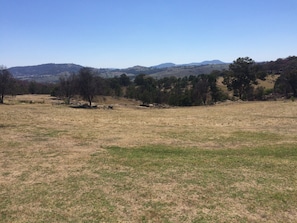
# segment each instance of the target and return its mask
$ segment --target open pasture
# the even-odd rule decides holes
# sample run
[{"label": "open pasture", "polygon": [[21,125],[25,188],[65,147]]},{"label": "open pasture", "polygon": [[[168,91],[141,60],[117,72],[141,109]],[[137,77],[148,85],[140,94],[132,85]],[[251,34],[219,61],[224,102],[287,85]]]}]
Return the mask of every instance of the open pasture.
[{"label": "open pasture", "polygon": [[0,222],[297,222],[297,102],[288,101],[223,103],[214,106],[159,109],[138,107],[129,101],[112,101],[115,109],[74,109],[63,105],[59,105],[48,96],[32,96],[28,99],[18,95],[7,104],[0,106]]}]

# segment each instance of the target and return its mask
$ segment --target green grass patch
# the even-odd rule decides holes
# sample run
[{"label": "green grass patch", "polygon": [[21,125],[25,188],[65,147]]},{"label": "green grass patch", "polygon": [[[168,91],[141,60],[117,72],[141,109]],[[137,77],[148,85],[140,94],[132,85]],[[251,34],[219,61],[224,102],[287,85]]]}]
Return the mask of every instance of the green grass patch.
[{"label": "green grass patch", "polygon": [[257,142],[261,141],[262,142],[272,141],[275,142],[280,140],[281,138],[281,136],[277,134],[269,132],[259,132],[241,131],[237,131],[232,133],[231,137],[227,137],[228,140],[242,141],[242,140],[246,141]]},{"label": "green grass patch", "polygon": [[269,132],[262,132],[256,131],[258,132],[248,131],[239,131],[229,132],[225,134],[220,134],[216,131],[205,129],[201,131],[189,131],[187,130],[179,132],[173,131],[175,132],[167,132],[162,135],[171,139],[176,139],[188,142],[193,144],[197,143],[200,145],[211,143],[218,148],[227,149],[225,148],[240,147],[238,148],[249,146],[247,145],[251,145],[254,147],[256,144],[265,146],[268,145],[272,145],[278,142],[289,139],[294,139],[294,136],[283,136],[275,133]]},{"label": "green grass patch", "polygon": [[[280,212],[292,210],[296,207],[297,197],[297,191],[294,185],[297,183],[296,169],[297,165],[297,149],[292,146],[271,146],[255,148],[212,150],[206,150],[194,148],[176,148],[161,146],[148,146],[137,148],[128,148],[112,147],[106,148],[113,157],[108,161],[122,167],[132,168],[129,172],[125,172],[124,177],[116,178],[122,182],[125,182],[126,178],[134,178],[135,174],[145,182],[151,184],[159,184],[176,183],[179,185],[171,192],[183,191],[184,195],[189,196],[193,193],[197,195],[204,196],[207,202],[201,201],[197,203],[193,202],[193,208],[203,208],[209,202],[214,209],[222,206],[228,207],[228,204],[224,204],[224,199],[230,199],[244,206],[253,213],[258,213],[257,208],[264,210],[273,215],[274,211]],[[238,217],[235,219],[245,222],[245,218]],[[91,161],[96,163],[96,156],[94,156]],[[197,189],[197,191],[190,190],[192,187]],[[154,208],[155,211],[161,208]],[[216,220],[215,216],[212,220]],[[188,188],[189,190],[182,191]]]},{"label": "green grass patch", "polygon": [[[42,167],[37,164],[28,166],[14,178],[15,184],[8,186],[2,185],[0,195],[1,221],[10,220],[19,221],[20,217],[25,218],[29,221],[52,221],[67,222],[71,221],[102,222],[116,222],[121,221],[144,222],[241,222],[253,221],[250,216],[256,216],[259,221],[290,221],[286,214],[290,213],[294,216],[297,206],[297,190],[295,186],[297,182],[296,170],[297,166],[297,149],[293,146],[271,146],[252,148],[210,150],[195,148],[184,148],[155,145],[133,148],[107,147],[105,152],[100,151],[90,154],[88,158],[79,169],[69,171],[64,177],[56,178],[47,182],[43,179],[33,177],[37,174],[41,177],[52,177],[58,174],[58,170],[47,171],[50,167]],[[58,158],[55,153],[39,154],[43,157]],[[3,174],[3,177],[11,177],[11,174]],[[33,179],[39,181],[34,183]]]}]

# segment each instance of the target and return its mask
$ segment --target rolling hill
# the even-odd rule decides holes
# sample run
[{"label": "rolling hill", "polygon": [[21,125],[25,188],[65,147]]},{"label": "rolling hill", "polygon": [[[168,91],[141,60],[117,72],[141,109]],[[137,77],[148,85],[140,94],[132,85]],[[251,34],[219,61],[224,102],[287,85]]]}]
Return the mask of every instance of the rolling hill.
[{"label": "rolling hill", "polygon": [[60,64],[48,63],[50,64],[46,64],[31,66],[22,66],[9,68],[9,70],[15,78],[23,80],[34,80],[38,82],[53,82],[58,80],[60,76],[64,74],[77,73],[83,66],[78,65],[74,64]]},{"label": "rolling hill", "polygon": [[[229,64],[222,62],[218,60],[213,60],[211,61],[204,61],[200,63],[194,63],[179,65],[172,63],[166,63],[150,67],[138,66],[122,69],[97,68],[93,68],[99,75],[105,78],[109,78],[125,74],[128,76],[133,77],[139,74],[144,74],[149,75],[155,78],[159,78],[172,76],[181,77],[193,75],[208,74],[215,70],[221,70],[228,69]],[[73,73],[77,73],[83,66],[75,64],[60,64],[48,63],[50,64],[45,64],[33,66],[28,66],[16,67],[8,68],[15,78],[23,80],[33,80],[37,82],[57,82],[62,74],[63,75]]]}]

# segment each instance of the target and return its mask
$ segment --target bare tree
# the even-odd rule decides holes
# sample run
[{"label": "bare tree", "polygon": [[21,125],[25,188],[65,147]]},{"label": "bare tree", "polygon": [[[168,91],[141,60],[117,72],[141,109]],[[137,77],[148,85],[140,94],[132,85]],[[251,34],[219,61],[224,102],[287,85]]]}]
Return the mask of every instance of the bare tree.
[{"label": "bare tree", "polygon": [[85,101],[86,99],[89,103],[90,108],[92,106],[92,102],[96,93],[97,88],[96,87],[96,78],[95,80],[94,74],[91,68],[83,68],[79,71],[78,78],[78,82],[80,94]]},{"label": "bare tree", "polygon": [[11,74],[6,67],[2,66],[0,68],[0,104],[3,104],[4,102],[4,97],[6,94],[13,93],[13,84],[14,80]]},{"label": "bare tree", "polygon": [[60,95],[63,97],[65,97],[65,102],[66,104],[70,104],[70,101],[72,97],[73,97],[76,92],[76,88],[77,80],[76,82],[77,76],[73,73],[68,76],[65,75],[60,77],[59,81]]}]

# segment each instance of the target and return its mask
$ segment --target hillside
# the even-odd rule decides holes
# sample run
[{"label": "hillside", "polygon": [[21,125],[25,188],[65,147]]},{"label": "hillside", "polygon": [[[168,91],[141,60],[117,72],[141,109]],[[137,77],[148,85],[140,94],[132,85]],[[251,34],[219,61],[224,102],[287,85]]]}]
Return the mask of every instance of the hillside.
[{"label": "hillside", "polygon": [[156,78],[160,78],[174,76],[176,77],[195,76],[202,74],[210,74],[212,71],[217,70],[221,71],[223,70],[227,70],[229,66],[229,64],[208,64],[206,65],[200,65],[184,66],[180,66],[172,67],[165,69],[159,71],[150,75],[151,76]]},{"label": "hillside", "polygon": [[[122,69],[94,68],[95,71],[101,76],[105,78],[110,78],[124,74],[128,76],[133,77],[140,74],[144,74],[149,75],[155,78],[161,78],[170,76],[181,77],[193,75],[208,74],[215,70],[221,70],[228,69],[228,64],[217,60],[212,61],[206,61],[199,63],[195,63],[180,65],[176,65],[172,63],[161,64],[156,66],[147,67],[141,66],[136,66],[128,68]],[[39,65],[33,66],[13,67],[8,69],[17,79],[26,80],[33,80],[37,82],[57,82],[62,74],[76,73],[84,66],[73,64],[55,64],[54,63]]]},{"label": "hillside", "polygon": [[160,78],[173,76],[178,77],[183,77],[192,75],[194,76],[202,74],[208,74],[212,72],[214,70],[220,70],[228,69],[229,64],[218,64],[196,65],[177,65],[173,66],[167,65],[163,64],[165,65],[159,65],[151,67],[135,66],[130,68],[122,69],[98,69],[100,76],[106,77],[110,77],[119,76],[122,74],[126,74],[126,75],[131,77],[135,76],[139,74],[143,74],[151,76],[158,79]]},{"label": "hillside", "polygon": [[58,64],[51,63],[47,64],[31,66],[22,66],[9,68],[9,70],[13,75],[15,77],[18,79],[25,80],[33,80],[39,82],[52,82],[57,80],[60,75],[73,73],[77,73],[83,66],[74,64]]},{"label": "hillside", "polygon": [[[202,74],[208,74],[215,70],[221,71],[229,69],[229,63],[225,63],[219,60],[209,60],[198,63],[179,64],[179,65],[170,62],[161,64],[155,66],[147,67],[139,65],[123,69],[97,68],[93,68],[98,74],[100,76],[104,78],[110,78],[124,74],[132,78],[140,74],[144,74],[159,79],[172,76],[176,77],[195,76]],[[15,78],[23,80],[33,80],[37,82],[45,82],[43,83],[57,82],[62,74],[77,73],[83,66],[75,64],[56,64],[50,63],[41,65],[31,66],[13,67],[8,69]],[[293,66],[294,67],[296,63],[296,57],[292,56],[284,59],[279,59],[275,61],[263,62],[259,63],[260,69],[268,74],[279,74],[283,71]]]}]

